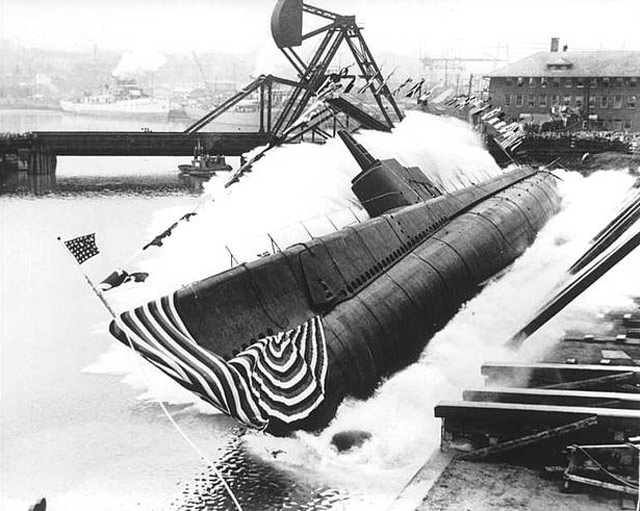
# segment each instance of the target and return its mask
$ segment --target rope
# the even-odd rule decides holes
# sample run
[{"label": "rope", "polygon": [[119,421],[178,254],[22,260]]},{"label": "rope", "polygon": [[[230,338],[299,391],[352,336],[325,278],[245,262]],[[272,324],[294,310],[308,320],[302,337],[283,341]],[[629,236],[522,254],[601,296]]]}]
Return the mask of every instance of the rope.
[{"label": "rope", "polygon": [[[179,426],[162,401],[154,395],[154,399],[160,407],[170,422],[183,439],[198,455],[206,463],[208,467],[211,467],[229,495],[235,507],[239,511],[243,511],[241,506],[230,487],[219,470],[213,463],[202,451],[188,436],[180,426]],[[148,387],[151,388],[151,381],[139,357],[136,357],[137,364],[144,377]],[[137,354],[138,354],[133,344],[127,335],[128,346]],[[116,319],[110,308],[109,309],[114,319]]]},{"label": "rope", "polygon": [[[154,396],[154,399],[161,408],[168,419],[186,443],[197,453],[200,458],[206,462],[208,467],[211,467],[223,485],[230,497],[237,511],[243,511],[237,499],[221,473],[213,463],[191,439],[187,435],[176,422],[162,401]],[[116,313],[105,299],[103,294],[93,283],[86,273],[81,268],[78,264],[81,273],[91,288],[103,304],[113,319],[117,319]],[[149,388],[151,388],[151,381],[139,357],[136,357],[137,364]],[[138,353],[129,337],[127,335],[127,341],[130,348],[134,353]],[[76,258],[67,250],[66,250],[74,260]],[[58,240],[62,242],[59,236]],[[63,242],[63,246],[66,248]]]}]

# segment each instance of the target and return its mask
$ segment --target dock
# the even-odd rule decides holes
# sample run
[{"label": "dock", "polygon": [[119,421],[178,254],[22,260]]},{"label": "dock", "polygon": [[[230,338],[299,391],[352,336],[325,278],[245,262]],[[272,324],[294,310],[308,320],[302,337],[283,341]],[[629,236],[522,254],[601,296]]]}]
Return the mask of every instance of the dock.
[{"label": "dock", "polygon": [[[613,316],[614,332],[605,337],[588,334],[571,334],[562,340],[540,361],[529,363],[486,362],[480,369],[485,378],[485,386],[465,389],[461,400],[440,402],[433,413],[442,420],[441,455],[450,460],[437,479],[430,484],[418,509],[467,509],[472,503],[492,499],[493,477],[503,476],[512,481],[513,490],[501,488],[492,509],[510,509],[514,499],[522,499],[522,506],[528,509],[545,509],[549,502],[557,501],[560,509],[565,509],[560,493],[575,493],[574,501],[568,501],[566,509],[599,509],[602,501],[623,509],[634,509],[638,493],[638,454],[640,450],[640,345],[634,331],[640,320],[640,312]],[[457,496],[450,493],[461,480],[468,480],[468,489]],[[601,502],[592,500],[597,493]]]}]

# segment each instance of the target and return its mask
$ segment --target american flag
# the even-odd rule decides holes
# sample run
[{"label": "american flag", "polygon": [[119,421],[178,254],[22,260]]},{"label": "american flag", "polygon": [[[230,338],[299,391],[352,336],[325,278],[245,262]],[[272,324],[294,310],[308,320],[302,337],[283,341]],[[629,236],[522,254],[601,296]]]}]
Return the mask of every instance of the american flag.
[{"label": "american flag", "polygon": [[75,258],[79,265],[99,253],[95,239],[95,233],[82,236],[63,242],[67,248]]},{"label": "american flag", "polygon": [[174,293],[122,314],[111,324],[111,331],[122,343],[130,345],[144,357],[180,384],[217,408],[245,425],[259,429],[267,428],[272,418],[289,423],[306,418],[324,399],[328,363],[326,341],[320,317],[314,317],[296,328],[260,339],[234,357],[228,360],[200,346],[188,330],[177,311]]}]

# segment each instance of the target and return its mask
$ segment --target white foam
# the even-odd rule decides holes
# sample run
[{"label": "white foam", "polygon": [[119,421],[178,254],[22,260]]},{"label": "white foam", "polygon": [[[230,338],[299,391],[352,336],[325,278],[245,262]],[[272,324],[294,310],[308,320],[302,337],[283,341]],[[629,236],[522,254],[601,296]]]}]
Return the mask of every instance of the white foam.
[{"label": "white foam", "polygon": [[[339,474],[345,481],[353,470],[382,474],[396,482],[422,462],[439,442],[439,422],[433,416],[433,407],[439,400],[457,396],[463,388],[479,382],[479,365],[491,358],[508,357],[501,345],[536,311],[563,276],[566,268],[582,253],[591,237],[608,221],[632,180],[622,172],[606,172],[583,178],[574,173],[560,173],[566,203],[562,212],[548,223],[531,249],[517,261],[504,277],[486,287],[431,342],[418,362],[383,383],[372,399],[364,402],[346,401],[330,426],[318,435],[299,433],[296,438],[284,440],[250,435],[248,443],[264,459],[286,467],[313,467],[314,472]],[[239,260],[249,260],[269,245],[265,233],[284,232],[302,218],[315,218],[348,207],[358,209],[349,182],[360,170],[339,140],[332,140],[323,146],[301,144],[275,149],[254,165],[253,172],[225,191],[220,180],[211,182],[198,216],[180,225],[160,248],[152,248],[133,268],[151,273],[145,284],[129,284],[113,292],[122,307],[129,307],[171,291],[181,285],[228,268],[230,256],[224,247],[229,247]],[[378,159],[395,157],[407,165],[418,165],[448,191],[497,174],[499,170],[470,128],[462,122],[414,112],[390,134],[365,132],[357,137]],[[601,306],[620,302],[630,289],[632,279],[612,282],[614,272],[602,282],[611,298],[603,301],[603,287],[597,300],[581,299],[536,336],[537,340],[519,356],[532,357],[558,337],[558,333]],[[362,429],[373,433],[372,439],[353,453],[340,455],[329,445],[332,434],[347,429]],[[119,354],[91,369],[118,374],[135,374],[135,369]],[[290,243],[309,235],[300,228],[286,240]],[[161,224],[168,225],[175,212],[164,212]],[[153,390],[156,397],[165,398],[163,383]],[[133,386],[141,383],[134,378],[125,380]],[[273,451],[283,451],[274,460]]]}]

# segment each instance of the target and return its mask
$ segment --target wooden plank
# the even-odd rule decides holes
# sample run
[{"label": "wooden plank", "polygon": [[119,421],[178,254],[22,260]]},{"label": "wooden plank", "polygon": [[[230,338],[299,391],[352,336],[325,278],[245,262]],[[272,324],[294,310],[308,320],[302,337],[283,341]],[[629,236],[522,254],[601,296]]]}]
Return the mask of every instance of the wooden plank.
[{"label": "wooden plank", "polygon": [[625,352],[621,350],[611,350],[603,349],[602,351],[601,349],[601,354],[602,358],[607,359],[626,359],[631,360],[631,357]]},{"label": "wooden plank", "polygon": [[640,328],[640,319],[637,315],[629,314],[625,314],[622,318],[622,322],[625,327],[632,328]]},{"label": "wooden plank", "polygon": [[591,388],[605,388],[632,381],[637,377],[633,372],[626,372],[607,376],[601,377],[549,385],[540,388],[562,390],[575,390]]},{"label": "wooden plank", "polygon": [[582,364],[538,363],[531,364],[521,363],[504,364],[500,363],[484,363],[481,368],[481,373],[487,377],[489,383],[496,381],[503,382],[507,381],[510,386],[539,386],[583,380],[629,372],[633,372],[640,379],[640,367],[634,366]]},{"label": "wooden plank", "polygon": [[603,344],[607,343],[619,345],[640,345],[640,339],[627,338],[626,334],[620,334],[616,336],[602,336],[586,335],[581,337],[577,336],[568,336],[563,339],[564,342],[578,342],[598,344]]},{"label": "wooden plank", "polygon": [[538,388],[496,388],[468,389],[463,392],[464,401],[487,402],[499,402],[529,404],[541,404],[559,406],[582,406],[591,407],[640,409],[640,393],[605,392],[577,390],[565,390]]},{"label": "wooden plank", "polygon": [[499,443],[495,445],[486,447],[461,456],[461,458],[465,460],[481,458],[494,454],[533,444],[544,440],[561,436],[590,427],[595,426],[598,422],[597,417],[593,416],[567,424],[511,440]]},{"label": "wooden plank", "polygon": [[565,479],[575,482],[587,485],[598,487],[605,489],[611,490],[635,496],[637,495],[638,491],[637,489],[630,488],[622,485],[618,485],[606,482],[572,474],[565,474]]},{"label": "wooden plank", "polygon": [[497,423],[507,423],[511,421],[520,421],[528,424],[545,423],[564,424],[592,416],[597,416],[599,424],[605,427],[613,427],[617,429],[628,429],[633,435],[640,433],[640,410],[634,410],[610,408],[561,406],[509,403],[495,403],[455,401],[457,402],[444,401],[435,406],[435,416],[447,419],[461,419],[469,423],[479,420]]}]

